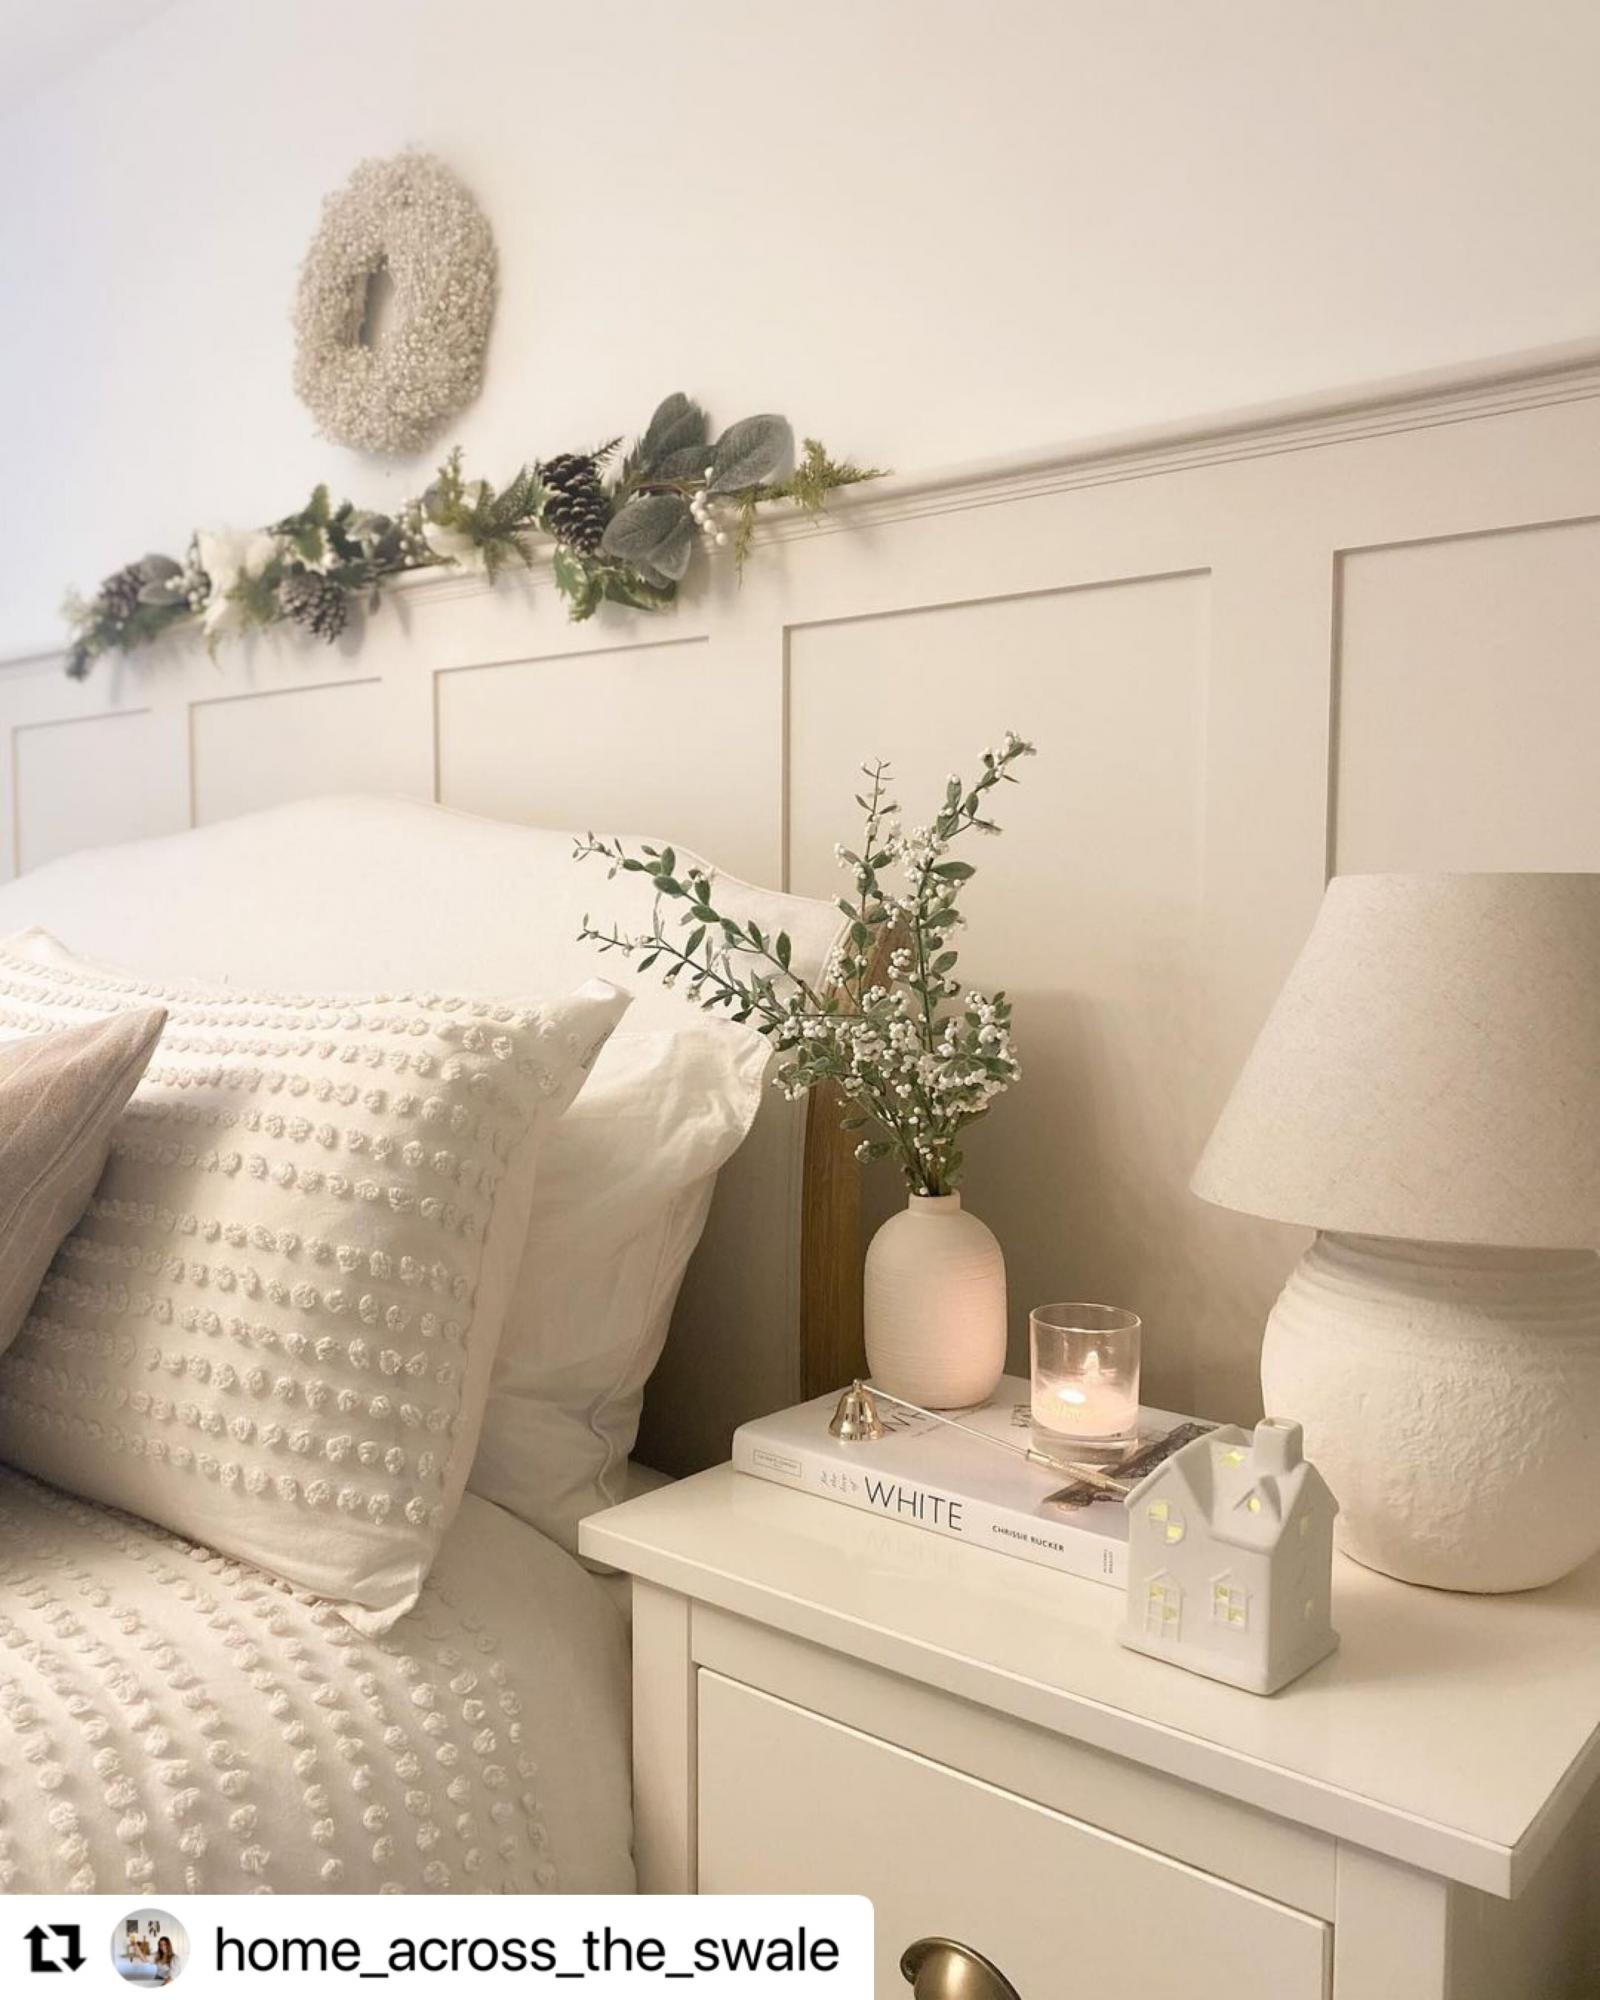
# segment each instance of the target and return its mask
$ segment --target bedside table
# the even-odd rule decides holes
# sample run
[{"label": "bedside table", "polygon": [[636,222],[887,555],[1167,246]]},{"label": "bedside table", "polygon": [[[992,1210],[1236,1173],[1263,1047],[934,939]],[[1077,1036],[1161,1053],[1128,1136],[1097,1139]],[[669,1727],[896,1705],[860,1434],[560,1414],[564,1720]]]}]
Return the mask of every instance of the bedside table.
[{"label": "bedside table", "polygon": [[1277,1696],[1265,1700],[1127,1651],[1115,1641],[1123,1594],[758,1481],[723,1466],[588,1519],[581,1550],[633,1577],[636,1860],[643,1892],[865,1892],[877,1906],[879,1995],[909,1994],[897,1970],[902,1949],[925,1934],[957,1938],[998,1965],[1024,2000],[1115,1994],[1139,2000],[1540,2000],[1600,1991],[1588,1879],[1600,1880],[1600,1565],[1524,1597],[1476,1598],[1413,1589],[1337,1559],[1334,1603],[1342,1650]]}]

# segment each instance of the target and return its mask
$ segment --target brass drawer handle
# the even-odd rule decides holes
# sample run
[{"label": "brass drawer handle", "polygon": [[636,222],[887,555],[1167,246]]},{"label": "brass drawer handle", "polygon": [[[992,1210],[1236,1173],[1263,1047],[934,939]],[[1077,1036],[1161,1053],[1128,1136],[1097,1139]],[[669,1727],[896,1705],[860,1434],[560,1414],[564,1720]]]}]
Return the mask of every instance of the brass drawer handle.
[{"label": "brass drawer handle", "polygon": [[900,1967],[903,1977],[911,1985],[916,2000],[1021,2000],[1014,1986],[987,1958],[963,1943],[943,1937],[926,1937],[911,1943],[901,1956]]}]

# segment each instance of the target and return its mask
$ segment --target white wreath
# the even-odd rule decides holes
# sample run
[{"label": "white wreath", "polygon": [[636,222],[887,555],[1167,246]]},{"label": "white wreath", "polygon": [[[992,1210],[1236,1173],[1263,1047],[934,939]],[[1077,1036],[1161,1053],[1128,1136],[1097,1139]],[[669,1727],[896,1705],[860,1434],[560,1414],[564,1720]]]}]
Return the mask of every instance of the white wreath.
[{"label": "white wreath", "polygon": [[[477,397],[495,296],[496,262],[490,225],[468,190],[435,156],[415,153],[358,164],[345,187],[326,199],[322,221],[301,269],[294,321],[297,337],[294,386],[327,437],[349,447],[392,454],[419,449],[442,423]],[[364,338],[371,282],[386,270],[394,288],[386,325],[375,343]]]}]

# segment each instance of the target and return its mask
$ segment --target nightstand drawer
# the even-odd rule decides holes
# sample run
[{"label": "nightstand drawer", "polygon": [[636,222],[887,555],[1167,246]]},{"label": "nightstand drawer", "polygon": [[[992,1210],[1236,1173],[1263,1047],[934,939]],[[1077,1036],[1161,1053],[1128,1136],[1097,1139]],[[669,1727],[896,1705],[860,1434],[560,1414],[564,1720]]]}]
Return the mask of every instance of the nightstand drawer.
[{"label": "nightstand drawer", "polygon": [[1326,1923],[704,1669],[699,1674],[699,1886],[702,1892],[854,1892],[871,1896],[877,1915],[879,1995],[908,1994],[897,1969],[903,1947],[924,1934],[950,1936],[977,1948],[1006,1973],[1024,2000],[1066,2000],[1100,1991],[1131,1993],[1152,2000],[1326,2000],[1331,1929]]}]

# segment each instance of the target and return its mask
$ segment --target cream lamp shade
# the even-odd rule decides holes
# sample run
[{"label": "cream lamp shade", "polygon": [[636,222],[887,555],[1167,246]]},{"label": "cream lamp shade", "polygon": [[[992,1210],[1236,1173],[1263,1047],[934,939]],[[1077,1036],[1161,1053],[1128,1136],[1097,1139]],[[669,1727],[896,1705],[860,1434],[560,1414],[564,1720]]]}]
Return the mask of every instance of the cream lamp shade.
[{"label": "cream lamp shade", "polygon": [[1398,1578],[1439,1588],[1491,1592],[1538,1588],[1600,1550],[1600,1043],[1600,876],[1589,874],[1390,874],[1336,878],[1198,1166],[1192,1186],[1211,1202],[1313,1227],[1319,1232],[1286,1282],[1263,1332],[1262,1392],[1269,1417],[1302,1424],[1307,1451],[1340,1502],[1336,1538],[1349,1556]]},{"label": "cream lamp shade", "polygon": [[1334,1232],[1455,1244],[1567,1248],[1600,1246],[1600,874],[1354,874],[1332,880],[1313,929],[1253,1049],[1192,1179],[1195,1193],[1219,1205]]}]

